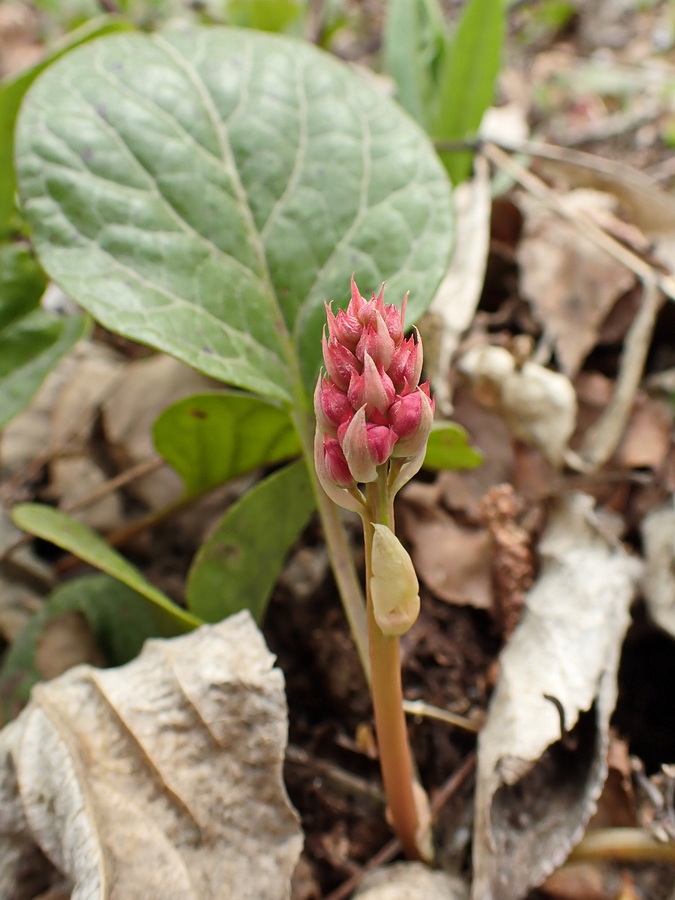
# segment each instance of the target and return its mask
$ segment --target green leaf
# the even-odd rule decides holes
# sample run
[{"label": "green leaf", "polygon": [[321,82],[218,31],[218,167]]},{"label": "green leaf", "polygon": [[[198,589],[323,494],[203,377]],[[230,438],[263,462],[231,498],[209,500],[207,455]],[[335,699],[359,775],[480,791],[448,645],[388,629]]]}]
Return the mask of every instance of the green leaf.
[{"label": "green leaf", "polygon": [[301,0],[229,0],[226,7],[226,15],[230,24],[243,27],[254,28],[262,31],[277,32],[283,32],[295,23],[306,9],[306,3]]},{"label": "green leaf", "polygon": [[81,316],[60,317],[39,309],[39,302],[46,286],[46,279],[34,256],[28,248],[19,244],[0,244],[0,428],[25,407],[46,376],[56,363],[86,331],[86,320]]},{"label": "green leaf", "polygon": [[386,16],[383,37],[383,60],[385,69],[396,82],[398,102],[425,128],[430,126],[431,104],[437,89],[438,67],[443,51],[448,41],[442,10],[437,0],[389,0],[386,9]]},{"label": "green leaf", "polygon": [[462,427],[452,422],[440,422],[435,424],[429,437],[424,463],[424,468],[436,470],[456,470],[476,468],[482,464],[484,458],[469,444],[467,434]]},{"label": "green leaf", "polygon": [[15,122],[21,102],[26,92],[37,76],[55,61],[73,48],[94,38],[130,27],[121,20],[103,16],[92,20],[66,36],[52,47],[48,55],[35,65],[0,84],[0,171],[3,175],[0,179],[0,236],[7,233],[13,208],[16,185],[13,156],[13,135]]},{"label": "green leaf", "polygon": [[46,287],[47,280],[29,248],[20,244],[7,243],[0,245],[0,331],[15,321],[38,307],[40,299]]},{"label": "green leaf", "polygon": [[166,409],[157,419],[152,430],[157,452],[182,476],[187,496],[197,495],[259,466],[280,462],[301,452],[299,440],[286,409],[275,406],[256,397],[230,391],[219,393],[206,393],[184,398]]},{"label": "green leaf", "polygon": [[305,464],[302,460],[291,464],[264,479],[227,511],[211,538],[202,545],[194,561],[187,584],[187,601],[189,609],[205,621],[216,622],[242,609],[249,609],[257,621],[261,621],[284,558],[306,524],[315,507],[315,503]]},{"label": "green leaf", "polygon": [[84,615],[99,646],[110,665],[122,665],[137,656],[146,638],[165,634],[162,622],[153,605],[147,603],[143,597],[120,582],[106,575],[97,574],[80,577],[67,582],[49,595],[38,612],[29,622],[6,652],[0,672],[0,703],[5,721],[15,716],[28,700],[31,687],[41,679],[36,664],[36,651],[49,622],[67,611],[79,611]]},{"label": "green leaf", "polygon": [[[476,134],[485,111],[493,101],[495,81],[499,70],[505,30],[505,10],[503,0],[471,0],[465,6],[457,28],[452,46],[447,55],[441,76],[438,111],[432,133],[435,141],[450,141],[471,138]],[[472,156],[470,152],[441,152],[439,154],[454,184],[458,184],[470,174]]]},{"label": "green leaf", "polygon": [[39,504],[27,503],[13,507],[12,517],[17,526],[75,555],[125,584],[155,605],[163,628],[170,634],[186,632],[202,623],[197,618],[176,605],[123,557],[113,549],[97,534],[85,525],[54,508]]},{"label": "green leaf", "polygon": [[68,54],[39,79],[26,99],[17,127],[17,153],[20,193],[42,265],[63,289],[108,328],[168,352],[215,378],[290,404],[313,387],[321,358],[320,339],[326,298],[347,302],[352,271],[365,294],[387,279],[390,302],[410,290],[410,322],[426,308],[445,270],[453,236],[449,181],[426,135],[392,102],[345,65],[307,43],[245,29],[205,28],[154,35],[132,34],[101,39]]}]

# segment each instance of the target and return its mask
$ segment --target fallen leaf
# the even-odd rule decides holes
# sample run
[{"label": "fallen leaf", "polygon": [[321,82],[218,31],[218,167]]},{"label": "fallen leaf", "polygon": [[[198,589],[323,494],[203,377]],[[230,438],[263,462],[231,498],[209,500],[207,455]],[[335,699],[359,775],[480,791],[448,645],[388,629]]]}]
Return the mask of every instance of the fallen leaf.
[{"label": "fallen leaf", "polygon": [[411,555],[416,572],[423,583],[434,595],[447,602],[462,605],[468,604],[480,609],[490,609],[492,605],[491,542],[487,529],[468,529],[456,523],[451,516],[439,509],[430,514],[401,499],[400,520],[405,534],[411,545]]},{"label": "fallen leaf", "polygon": [[500,657],[501,673],[479,741],[475,831],[473,897],[477,900],[517,900],[560,865],[581,836],[606,778],[609,718],[616,702],[619,655],[641,565],[623,550],[611,533],[613,520],[599,519],[593,512],[593,499],[587,495],[577,494],[561,499],[552,512],[539,548],[543,562],[539,577],[527,596],[525,615]]},{"label": "fallen leaf", "polygon": [[454,192],[456,223],[456,241],[449,268],[436,293],[427,313],[420,323],[420,330],[424,340],[426,368],[434,386],[437,406],[446,415],[450,415],[452,408],[449,379],[450,362],[458,346],[461,336],[468,328],[474,317],[482,291],[488,255],[490,231],[491,195],[489,170],[486,160],[476,156],[474,178],[459,185]]},{"label": "fallen leaf", "polygon": [[[618,299],[634,285],[635,276],[610,256],[599,251],[580,230],[537,202],[524,195],[519,199],[526,217],[523,234],[517,253],[520,270],[521,293],[526,298],[545,333],[553,342],[562,372],[572,379],[576,375],[589,352],[595,345],[604,320]],[[603,208],[617,202],[610,195],[585,190],[572,192],[565,197],[565,205],[587,212],[592,206]]]},{"label": "fallen leaf", "polygon": [[432,870],[423,864],[402,862],[377,869],[366,877],[354,896],[354,900],[431,900],[466,900],[468,893],[463,881],[444,872]]},{"label": "fallen leaf", "polygon": [[73,883],[72,900],[200,900],[235,896],[239,900],[289,898],[291,878],[303,841],[281,779],[287,724],[282,677],[249,615],[245,611],[217,625],[206,626],[178,639],[149,641],[138,659],[119,669],[99,670],[81,665],[53,681],[35,687],[30,705],[0,733],[0,896],[20,900],[34,897],[27,882],[41,871],[56,869]]},{"label": "fallen leaf", "polygon": [[48,621],[37,643],[35,665],[42,679],[46,681],[57,677],[76,665],[87,662],[93,666],[102,667],[106,666],[106,660],[85,617],[81,612],[73,610],[62,612]]},{"label": "fallen leaf", "polygon": [[[103,421],[105,435],[111,446],[111,450],[120,468],[130,467],[153,459],[156,455],[152,437],[152,425],[169,404],[188,396],[213,388],[214,382],[188,366],[164,354],[156,354],[148,359],[138,360],[128,364],[114,391],[103,405]],[[173,470],[165,467],[136,480],[126,487],[152,509],[157,509],[177,499],[184,492],[181,480]]]},{"label": "fallen leaf", "polygon": [[548,369],[532,361],[519,365],[513,355],[503,347],[491,345],[476,345],[463,354],[458,363],[459,370],[469,379],[482,401],[499,411],[515,435],[524,441],[538,447],[553,464],[562,465],[576,421],[576,397],[573,386],[566,376]]},{"label": "fallen leaf", "polygon": [[675,507],[672,498],[669,503],[652,511],[644,518],[641,528],[644,552],[646,562],[643,581],[643,594],[650,615],[657,625],[675,638]]}]

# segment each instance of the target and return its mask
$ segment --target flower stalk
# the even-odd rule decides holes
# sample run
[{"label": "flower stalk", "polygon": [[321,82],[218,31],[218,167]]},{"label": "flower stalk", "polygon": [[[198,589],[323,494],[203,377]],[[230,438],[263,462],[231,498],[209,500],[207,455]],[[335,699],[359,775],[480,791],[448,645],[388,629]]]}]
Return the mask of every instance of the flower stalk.
[{"label": "flower stalk", "polygon": [[405,297],[402,308],[384,304],[383,291],[368,301],[361,296],[352,278],[350,306],[336,314],[326,305],[328,332],[322,340],[326,372],[319,375],[314,397],[316,419],[315,464],[317,476],[327,496],[336,504],[359,513],[363,521],[366,562],[366,610],[372,698],[382,773],[391,822],[409,858],[431,860],[432,854],[428,798],[415,776],[404,717],[400,665],[399,637],[413,625],[419,612],[419,587],[410,557],[394,533],[393,500],[398,490],[421,468],[435,409],[428,382],[421,384],[422,346],[418,334],[404,338]]}]

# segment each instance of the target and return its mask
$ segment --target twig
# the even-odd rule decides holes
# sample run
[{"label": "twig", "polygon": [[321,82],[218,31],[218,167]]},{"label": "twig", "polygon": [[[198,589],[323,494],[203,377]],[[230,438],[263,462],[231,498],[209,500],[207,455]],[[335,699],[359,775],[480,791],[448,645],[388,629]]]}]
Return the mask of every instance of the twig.
[{"label": "twig", "polygon": [[600,467],[612,456],[623,434],[643,372],[662,297],[656,286],[655,278],[643,278],[643,295],[642,302],[626,336],[613,395],[599,420],[587,430],[584,441],[579,454],[590,470]]},{"label": "twig", "polygon": [[481,150],[493,164],[509,175],[550,208],[556,211],[560,216],[574,225],[592,242],[630,270],[644,282],[653,279],[657,287],[672,299],[675,299],[675,278],[659,271],[605,232],[581,211],[568,209],[557,194],[540,179],[521,165],[493,143],[486,143]]},{"label": "twig", "polygon": [[[363,866],[323,900],[345,900],[361,882],[369,872],[380,866],[384,865],[396,857],[401,852],[401,845],[396,837],[389,842]],[[435,819],[441,810],[474,769],[476,761],[476,756],[473,752],[465,760],[460,767],[434,796],[431,803],[432,817]]]},{"label": "twig", "polygon": [[382,806],[386,803],[386,798],[381,788],[370,780],[362,778],[325,760],[312,757],[303,749],[295,745],[289,744],[286,749],[286,762],[308,768],[320,774],[329,782],[346,794],[361,796]]},{"label": "twig", "polygon": [[410,715],[421,716],[435,719],[454,726],[469,732],[477,733],[481,730],[481,725],[465,717],[429,704],[422,700],[411,701],[409,700],[404,700],[402,705],[405,712]]},{"label": "twig", "polygon": [[568,861],[618,860],[625,861],[675,862],[675,842],[660,842],[644,829],[626,827],[618,828],[602,828],[589,830],[570,854]]},{"label": "twig", "polygon": [[[165,461],[159,457],[154,457],[120,473],[116,476],[102,484],[86,496],[74,503],[65,506],[62,511],[66,513],[72,513],[88,506],[128,483],[136,479],[155,471],[165,465]],[[29,534],[23,534],[0,553],[0,565],[4,562],[17,550],[31,541],[34,537]],[[136,527],[136,523],[131,527]],[[147,518],[141,521],[147,521]]]},{"label": "twig", "polygon": [[62,512],[67,513],[76,512],[93,504],[116,490],[137,479],[160,469],[167,463],[160,457],[153,457],[134,466],[122,472],[100,485],[86,496],[73,503],[64,506]]}]

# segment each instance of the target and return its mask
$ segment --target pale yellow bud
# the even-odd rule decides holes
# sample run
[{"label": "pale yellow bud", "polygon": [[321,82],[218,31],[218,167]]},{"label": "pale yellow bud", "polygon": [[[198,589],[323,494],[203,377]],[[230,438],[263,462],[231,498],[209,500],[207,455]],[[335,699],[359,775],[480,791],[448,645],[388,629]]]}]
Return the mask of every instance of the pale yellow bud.
[{"label": "pale yellow bud", "polygon": [[387,636],[399,636],[407,632],[417,619],[420,608],[419,585],[413,565],[409,555],[399,540],[387,526],[373,523],[374,533],[372,547],[372,555],[370,588],[374,617],[381,631]]}]

